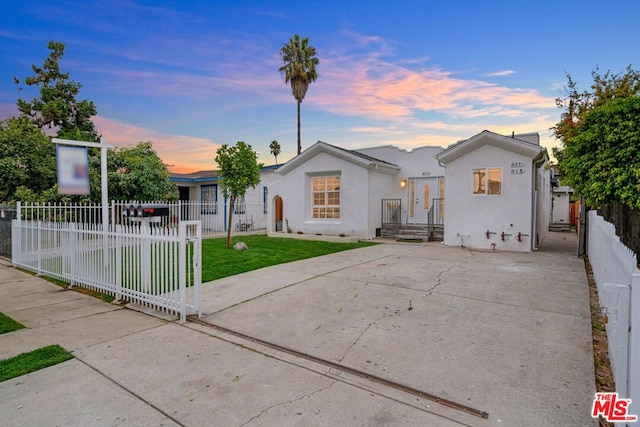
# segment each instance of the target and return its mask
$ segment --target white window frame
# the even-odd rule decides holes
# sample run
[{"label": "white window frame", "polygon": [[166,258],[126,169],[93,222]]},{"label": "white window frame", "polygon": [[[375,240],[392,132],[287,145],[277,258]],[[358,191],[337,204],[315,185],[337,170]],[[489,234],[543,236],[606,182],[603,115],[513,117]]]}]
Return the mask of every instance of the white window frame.
[{"label": "white window frame", "polygon": [[[340,174],[330,174],[318,176],[311,176],[310,186],[311,188],[311,209],[310,216],[312,220],[340,221],[341,217],[341,178]],[[322,188],[316,185],[321,179],[323,183]],[[322,194],[323,203],[316,204]],[[337,196],[337,205],[335,202]],[[330,203],[331,199],[334,203]]]},{"label": "white window frame", "polygon": [[[502,167],[481,167],[481,168],[472,168],[472,191],[473,195],[479,195],[498,196],[502,195],[503,179]],[[499,174],[498,186],[497,193],[495,190],[495,185],[491,186],[492,182],[489,177],[497,173]],[[481,178],[476,179],[476,175],[481,173],[483,174]]]},{"label": "white window frame", "polygon": [[[217,214],[218,190],[218,184],[210,184],[206,185],[200,185],[201,209],[201,214]],[[213,190],[212,192],[209,190]]]}]

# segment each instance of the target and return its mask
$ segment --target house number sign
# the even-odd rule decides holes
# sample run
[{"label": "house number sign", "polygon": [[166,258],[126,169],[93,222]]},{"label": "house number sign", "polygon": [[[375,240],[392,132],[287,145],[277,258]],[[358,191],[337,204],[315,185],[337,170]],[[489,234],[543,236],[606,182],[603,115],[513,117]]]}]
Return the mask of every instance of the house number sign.
[{"label": "house number sign", "polygon": [[525,172],[525,163],[523,162],[511,162],[510,167],[510,174],[513,175],[524,174]]}]

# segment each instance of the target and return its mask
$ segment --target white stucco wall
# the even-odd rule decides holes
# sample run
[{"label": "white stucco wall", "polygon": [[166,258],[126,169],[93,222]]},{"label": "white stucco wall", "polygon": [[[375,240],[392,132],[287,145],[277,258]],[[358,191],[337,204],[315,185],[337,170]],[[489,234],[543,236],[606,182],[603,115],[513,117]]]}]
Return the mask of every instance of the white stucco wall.
[{"label": "white stucco wall", "polygon": [[549,227],[551,212],[551,175],[546,164],[538,168],[537,175],[538,183],[536,188],[537,196],[537,207],[536,211],[537,215],[536,222],[536,240],[534,244],[541,242],[549,233]]},{"label": "white stucco wall", "polygon": [[[465,247],[485,249],[491,249],[491,243],[496,243],[496,249],[527,251],[532,249],[531,240],[533,233],[532,198],[533,180],[536,173],[533,169],[532,158],[490,145],[483,146],[446,164],[445,195],[445,230],[444,241],[445,245],[458,246],[461,242]],[[473,195],[473,168],[494,168],[502,168],[502,190],[500,195]],[[525,171],[521,174],[510,174],[512,163],[523,162]],[[523,236],[520,242],[515,237],[519,232],[530,236]],[[500,234],[504,232],[511,235],[502,240]],[[497,234],[490,234],[490,238],[486,238],[486,230]]]},{"label": "white stucco wall", "polygon": [[[380,220],[376,221],[375,212],[380,210],[372,206],[379,203],[379,197],[393,185],[393,176],[371,171],[366,168],[323,152],[320,152],[283,176],[269,187],[269,196],[271,200],[278,195],[283,199],[283,215],[293,233],[302,232],[306,234],[312,234],[358,236],[362,238],[375,238],[375,229]],[[338,174],[341,178],[340,201],[341,219],[312,219],[311,176],[329,176]],[[269,224],[274,222],[270,219]]]},{"label": "white stucco wall", "polygon": [[444,149],[442,147],[432,146],[427,146],[414,149],[409,151],[393,146],[382,146],[356,150],[362,153],[399,166],[402,169],[398,172],[398,176],[402,176],[405,178],[411,177],[434,176],[443,176],[445,170],[434,157]]}]

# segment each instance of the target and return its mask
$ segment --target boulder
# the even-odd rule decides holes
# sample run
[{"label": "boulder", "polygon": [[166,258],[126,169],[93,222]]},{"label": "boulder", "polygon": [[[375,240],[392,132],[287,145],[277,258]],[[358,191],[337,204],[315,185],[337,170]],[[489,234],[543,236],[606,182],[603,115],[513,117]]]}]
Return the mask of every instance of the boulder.
[{"label": "boulder", "polygon": [[241,251],[248,250],[248,249],[247,245],[243,242],[237,242],[233,247],[233,249],[237,251]]}]

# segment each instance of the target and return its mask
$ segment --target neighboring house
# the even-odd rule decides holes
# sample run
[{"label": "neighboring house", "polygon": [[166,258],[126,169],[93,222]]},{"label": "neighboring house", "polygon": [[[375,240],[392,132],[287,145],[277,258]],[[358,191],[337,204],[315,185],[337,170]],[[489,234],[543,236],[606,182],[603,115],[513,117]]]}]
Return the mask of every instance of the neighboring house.
[{"label": "neighboring house", "polygon": [[[178,187],[182,207],[181,214],[182,219],[201,220],[204,230],[221,231],[226,230],[228,210],[227,201],[223,196],[218,181],[217,170],[209,170],[185,174],[171,173],[169,179],[174,182]],[[233,221],[235,230],[238,231],[266,229],[267,210],[269,197],[268,192],[268,186],[280,177],[275,171],[280,165],[265,166],[260,170],[261,180],[259,185],[254,188],[249,188],[244,198],[237,201],[234,211]]]},{"label": "neighboring house", "polygon": [[550,175],[547,168],[548,158],[546,149],[539,146],[539,134],[527,134],[504,136],[486,130],[476,135],[452,145],[437,155],[438,160],[446,167],[446,197],[444,244],[457,245],[473,248],[492,249],[491,248],[525,251],[535,250],[539,241],[545,236],[548,230],[550,213]]}]

